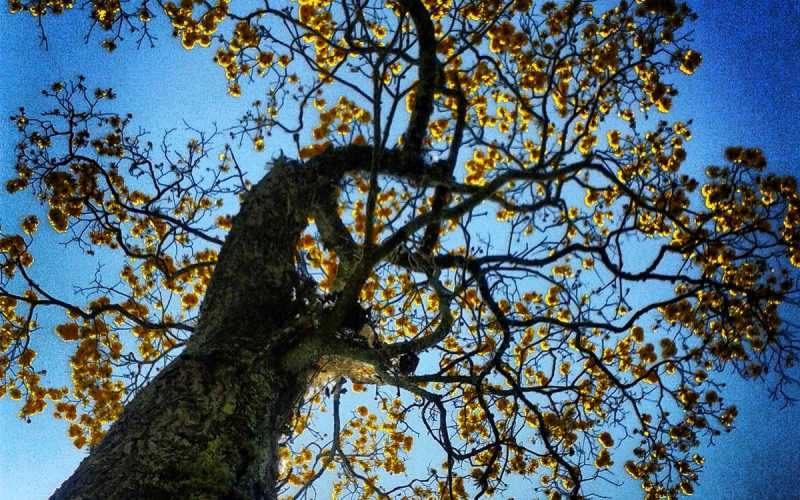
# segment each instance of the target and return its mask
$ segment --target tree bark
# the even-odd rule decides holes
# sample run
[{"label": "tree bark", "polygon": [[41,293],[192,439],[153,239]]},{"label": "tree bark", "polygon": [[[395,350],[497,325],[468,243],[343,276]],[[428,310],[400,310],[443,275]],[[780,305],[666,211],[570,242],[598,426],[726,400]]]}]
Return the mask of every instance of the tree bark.
[{"label": "tree bark", "polygon": [[284,377],[274,368],[277,363],[267,354],[238,352],[234,358],[218,352],[204,357],[181,355],[136,397],[100,444],[80,465],[74,474],[50,497],[56,499],[245,499],[275,499],[274,485],[277,473],[277,446],[294,404],[304,389],[302,382]]}]

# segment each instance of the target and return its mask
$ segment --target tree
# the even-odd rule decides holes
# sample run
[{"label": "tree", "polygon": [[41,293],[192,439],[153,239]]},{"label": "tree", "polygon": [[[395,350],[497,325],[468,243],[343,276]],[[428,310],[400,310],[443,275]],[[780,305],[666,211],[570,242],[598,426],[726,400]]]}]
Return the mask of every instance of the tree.
[{"label": "tree", "polygon": [[[41,199],[51,227],[90,258],[99,254],[120,254],[120,280],[104,272],[83,288],[86,302],[54,296],[36,277],[31,250],[40,218],[33,214],[0,236],[3,392],[22,403],[23,418],[53,407],[77,446],[90,446],[92,452],[54,498],[273,498],[280,494],[307,495],[328,467],[340,470],[335,491],[365,495],[450,498],[499,492],[513,477],[533,478],[549,496],[580,497],[583,487],[619,461],[653,499],[690,494],[704,459],[695,450],[705,438],[731,426],[737,409],[723,401],[715,373],[732,366],[747,377],[774,373],[778,393],[789,383],[797,346],[779,315],[796,302],[795,268],[800,260],[798,201],[794,179],[765,174],[765,160],[758,148],[728,147],[725,167],[709,167],[702,182],[681,171],[691,123],[657,121],[650,113],[668,113],[676,89],[665,80],[677,69],[690,75],[702,60],[690,47],[684,23],[693,17],[687,6],[668,1],[621,2],[604,11],[590,2],[399,2],[306,2],[238,11],[226,3],[162,5],[184,47],[215,45],[234,97],[245,80],[266,79],[270,91],[231,132],[261,150],[279,134],[293,137],[299,157],[275,156],[268,173],[251,185],[231,145],[213,158],[214,134],[200,133],[184,147],[151,143],[129,118],[104,109],[114,90],[91,90],[83,79],[50,87],[54,109],[38,117],[21,111],[12,117],[21,132],[15,177],[6,184],[8,192],[26,192]],[[61,308],[67,316],[50,330],[74,346],[72,388],[43,387],[29,339],[44,308]],[[112,51],[128,26],[148,38],[154,11],[109,2],[92,3],[91,18],[112,36],[102,43]],[[430,470],[417,470],[405,462],[423,435],[442,451]],[[58,2],[24,5],[11,1],[10,8],[40,15],[72,7]],[[366,306],[381,342],[366,341],[357,335]],[[374,385],[375,403],[346,400]],[[221,210],[237,194],[243,202],[232,218]],[[314,416],[330,405],[333,422]]]}]

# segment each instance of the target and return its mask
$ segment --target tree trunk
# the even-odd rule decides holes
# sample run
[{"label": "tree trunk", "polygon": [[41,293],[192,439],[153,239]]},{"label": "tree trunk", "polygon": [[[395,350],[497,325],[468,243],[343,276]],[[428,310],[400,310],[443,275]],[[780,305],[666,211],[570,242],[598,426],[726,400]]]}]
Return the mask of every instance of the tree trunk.
[{"label": "tree trunk", "polygon": [[183,352],[135,397],[99,444],[53,495],[52,499],[202,499],[275,498],[278,443],[291,418],[292,410],[307,387],[307,375],[315,360],[314,355],[292,359],[293,366],[283,360],[287,351],[309,336],[306,307],[309,292],[295,270],[295,245],[317,200],[330,200],[330,193],[342,175],[340,169],[312,169],[294,162],[278,163],[248,194],[219,255],[215,271],[201,309],[196,331]]},{"label": "tree trunk", "polygon": [[[358,260],[354,244],[336,213],[338,184],[346,171],[369,168],[373,152],[370,146],[351,146],[326,152],[306,163],[279,159],[247,195],[222,248],[200,312],[197,327],[182,353],[133,399],[98,446],[50,498],[59,499],[276,499],[279,438],[286,433],[295,406],[307,388],[309,376],[323,352],[331,353],[330,329],[337,323],[314,317],[314,290],[296,271],[296,244],[311,215],[315,216],[322,239],[344,259]],[[397,150],[384,150],[382,173],[401,176],[414,182],[426,175],[426,165],[420,156]],[[358,290],[350,290],[341,297],[357,298]],[[347,287],[359,288],[357,279]]]}]

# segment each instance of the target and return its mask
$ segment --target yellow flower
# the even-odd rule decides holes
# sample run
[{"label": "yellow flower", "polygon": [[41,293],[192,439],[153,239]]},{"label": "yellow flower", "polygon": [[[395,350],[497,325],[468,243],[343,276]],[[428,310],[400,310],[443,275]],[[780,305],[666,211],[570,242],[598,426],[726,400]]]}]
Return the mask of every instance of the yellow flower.
[{"label": "yellow flower", "polygon": [[35,215],[31,215],[24,218],[21,224],[24,232],[28,235],[32,235],[38,228],[39,220]]},{"label": "yellow flower", "polygon": [[610,448],[614,446],[614,441],[612,437],[609,432],[602,432],[597,438],[598,442],[605,448]]},{"label": "yellow flower", "polygon": [[612,130],[607,133],[607,141],[609,145],[612,149],[616,150],[620,148],[620,140],[621,136],[619,131],[615,130]]},{"label": "yellow flower", "polygon": [[637,465],[632,461],[627,461],[624,466],[625,470],[632,478],[637,479],[639,478],[641,474]]},{"label": "yellow flower", "polygon": [[552,270],[552,274],[557,277],[568,278],[573,276],[573,272],[569,264],[562,264],[560,265],[554,266]]},{"label": "yellow flower", "polygon": [[607,449],[603,448],[598,454],[594,462],[595,468],[601,469],[608,468],[612,466],[614,462],[612,461],[611,456]]},{"label": "yellow flower", "polygon": [[664,96],[654,102],[659,112],[663,113],[667,113],[671,109],[672,101],[670,97]]},{"label": "yellow flower", "polygon": [[48,213],[48,219],[52,228],[56,231],[62,233],[66,231],[68,227],[68,220],[64,212],[57,208],[52,208]]},{"label": "yellow flower", "polygon": [[702,61],[702,55],[699,53],[690,49],[683,55],[679,69],[684,73],[688,75],[692,75]]},{"label": "yellow flower", "polygon": [[187,293],[182,296],[181,300],[183,308],[189,309],[195,307],[199,302],[198,296],[194,293]]},{"label": "yellow flower", "polygon": [[224,230],[230,230],[232,226],[232,218],[229,214],[224,216],[218,216],[215,221],[217,226],[218,227]]},{"label": "yellow flower", "polygon": [[257,57],[257,62],[262,69],[266,69],[272,65],[274,60],[274,54],[271,52],[261,52]]},{"label": "yellow flower", "polygon": [[63,340],[68,341],[77,340],[79,337],[79,330],[77,325],[73,323],[69,323],[67,324],[61,324],[56,326],[56,332]]}]

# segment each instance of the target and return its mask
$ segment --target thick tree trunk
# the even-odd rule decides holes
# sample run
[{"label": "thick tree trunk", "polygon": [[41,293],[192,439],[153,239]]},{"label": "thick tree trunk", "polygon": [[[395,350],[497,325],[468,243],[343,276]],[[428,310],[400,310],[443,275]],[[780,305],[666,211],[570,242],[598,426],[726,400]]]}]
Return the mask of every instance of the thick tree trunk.
[{"label": "thick tree trunk", "polygon": [[[353,146],[325,153],[306,164],[280,160],[248,194],[219,255],[214,274],[201,308],[197,328],[183,352],[135,397],[96,448],[51,498],[56,499],[275,499],[279,440],[288,426],[294,408],[307,386],[309,374],[324,351],[331,353],[330,332],[316,328],[317,321],[309,307],[312,292],[295,269],[296,242],[313,214],[323,239],[344,258],[356,248],[336,214],[337,187],[345,171],[368,168],[372,155],[372,148]],[[419,156],[393,150],[383,152],[384,172],[413,180],[421,178],[426,167]],[[357,290],[346,294],[357,298]]]},{"label": "thick tree trunk", "polygon": [[251,190],[221,250],[215,272],[203,303],[196,331],[184,351],[133,399],[102,441],[53,495],[53,499],[198,499],[275,498],[278,441],[289,423],[293,408],[306,388],[308,371],[314,363],[314,355],[297,358],[290,367],[283,359],[287,351],[309,336],[308,328],[304,329],[308,291],[302,285],[295,268],[295,244],[318,200],[330,200],[330,193],[341,176],[341,169],[313,169],[290,162],[275,165],[269,174]]}]

